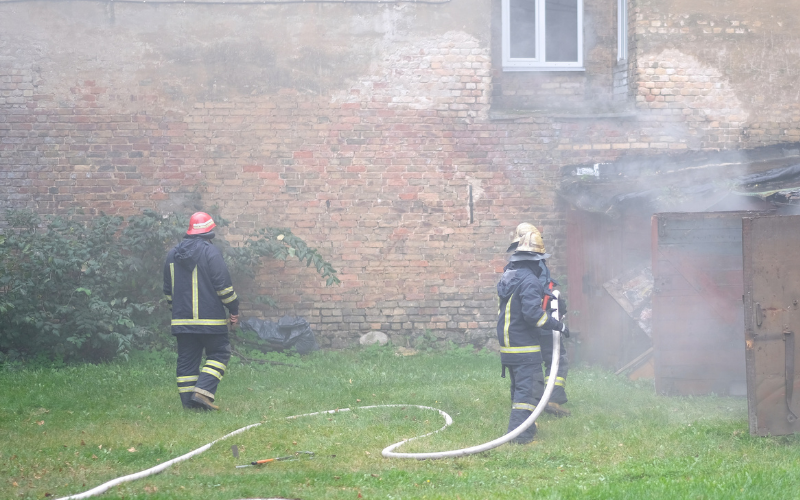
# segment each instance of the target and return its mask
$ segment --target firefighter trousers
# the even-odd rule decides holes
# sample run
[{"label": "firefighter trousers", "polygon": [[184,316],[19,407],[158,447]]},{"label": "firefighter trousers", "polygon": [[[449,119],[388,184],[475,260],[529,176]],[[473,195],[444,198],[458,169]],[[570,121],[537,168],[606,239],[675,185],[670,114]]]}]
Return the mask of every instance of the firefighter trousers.
[{"label": "firefighter trousers", "polygon": [[[214,400],[217,387],[225,372],[231,355],[231,346],[227,334],[176,334],[178,349],[177,370],[176,370],[178,390],[182,404],[187,408],[194,407],[190,399],[194,392],[202,394]],[[206,361],[201,367],[202,356],[205,349]]]},{"label": "firefighter trousers", "polygon": [[[561,405],[568,401],[565,388],[569,365],[563,337],[560,343],[560,350],[559,367],[556,374],[556,378],[554,388],[549,401]],[[553,349],[553,342],[552,335],[542,335],[540,339],[541,352],[545,368],[545,385],[551,374],[551,369]]]},{"label": "firefighter trousers", "polygon": [[[535,409],[544,392],[544,380],[540,362],[539,364],[507,365],[510,375],[510,382],[512,406],[507,433],[512,431],[525,421]],[[536,427],[533,425],[517,437],[514,441],[521,444],[527,443],[533,440],[536,433]]]}]

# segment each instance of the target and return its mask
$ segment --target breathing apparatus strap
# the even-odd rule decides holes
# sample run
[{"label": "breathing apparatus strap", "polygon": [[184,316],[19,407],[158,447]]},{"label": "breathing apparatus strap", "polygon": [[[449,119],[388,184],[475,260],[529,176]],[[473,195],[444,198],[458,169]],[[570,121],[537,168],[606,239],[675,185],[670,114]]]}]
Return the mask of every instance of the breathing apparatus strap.
[{"label": "breathing apparatus strap", "polygon": [[[542,304],[543,311],[547,311],[548,306],[551,298],[551,294],[545,294]],[[554,288],[553,282],[551,280],[548,285],[548,292],[552,292]]]}]

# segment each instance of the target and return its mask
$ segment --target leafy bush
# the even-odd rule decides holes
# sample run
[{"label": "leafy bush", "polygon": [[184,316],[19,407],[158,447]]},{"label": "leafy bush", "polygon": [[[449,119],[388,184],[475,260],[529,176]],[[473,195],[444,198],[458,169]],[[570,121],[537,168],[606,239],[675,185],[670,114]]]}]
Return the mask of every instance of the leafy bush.
[{"label": "leafy bush", "polygon": [[[167,250],[179,241],[185,233],[188,217],[179,215],[162,216],[151,211],[130,218],[126,223],[122,217],[103,215],[88,220],[71,216],[42,218],[30,211],[8,211],[6,220],[9,228],[0,233],[0,353],[7,357],[29,357],[45,355],[53,359],[74,360],[98,360],[127,355],[131,348],[150,342],[169,331],[169,314],[158,306],[163,303],[163,263]],[[309,267],[313,264],[328,286],[339,283],[335,269],[316,251],[286,229],[263,228],[240,247],[233,247],[218,236],[219,243],[234,275],[254,277],[264,258],[284,259],[294,256]],[[269,297],[262,297],[261,302],[275,304]],[[215,217],[223,226],[226,221]]]}]

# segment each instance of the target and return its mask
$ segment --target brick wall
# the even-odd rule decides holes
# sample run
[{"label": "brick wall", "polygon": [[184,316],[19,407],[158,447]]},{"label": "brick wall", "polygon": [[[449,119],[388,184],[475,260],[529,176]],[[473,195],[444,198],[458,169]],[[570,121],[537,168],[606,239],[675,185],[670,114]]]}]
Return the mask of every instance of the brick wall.
[{"label": "brick wall", "polygon": [[[227,236],[236,243],[260,225],[287,226],[317,249],[339,270],[342,286],[325,288],[313,272],[290,261],[270,263],[260,279],[260,289],[275,296],[281,308],[269,312],[246,302],[243,313],[275,317],[288,313],[308,317],[324,346],[344,347],[372,329],[387,332],[400,345],[429,330],[439,338],[482,345],[493,336],[496,311],[495,287],[512,229],[523,220],[542,227],[554,275],[565,277],[565,209],[555,194],[563,166],[615,160],[622,156],[699,149],[736,148],[796,140],[795,95],[782,92],[783,73],[767,88],[771,101],[759,101],[758,77],[724,58],[716,65],[710,52],[698,52],[695,36],[706,35],[700,14],[689,33],[652,24],[672,17],[653,3],[642,0],[630,9],[637,33],[631,43],[636,113],[628,116],[565,116],[557,113],[501,114],[504,106],[569,95],[590,103],[612,97],[617,23],[608,4],[586,0],[593,31],[585,74],[504,74],[498,70],[491,15],[498,2],[475,0],[470,5],[420,6],[411,5],[202,7],[118,5],[112,20],[94,4],[62,3],[58,15],[44,15],[32,4],[0,4],[0,208],[27,207],[50,214],[78,207],[128,215],[144,208],[176,211],[199,185],[206,205],[217,204],[232,223]],[[708,33],[720,39],[720,52],[742,42],[752,51],[767,35],[739,33]],[[775,58],[794,57],[790,45],[780,46]],[[470,188],[474,199],[471,224],[468,203]],[[516,101],[522,90],[536,99]],[[759,65],[778,69],[777,59]]]},{"label": "brick wall", "polygon": [[640,0],[636,14],[636,51],[637,107],[665,120],[671,115],[680,115],[690,148],[746,148],[796,140],[800,136],[800,107],[794,85],[800,73],[796,64],[800,56],[797,29],[800,24],[800,6],[790,6],[776,1],[754,3],[741,0],[733,0],[721,8],[717,2],[677,0],[662,2]]}]

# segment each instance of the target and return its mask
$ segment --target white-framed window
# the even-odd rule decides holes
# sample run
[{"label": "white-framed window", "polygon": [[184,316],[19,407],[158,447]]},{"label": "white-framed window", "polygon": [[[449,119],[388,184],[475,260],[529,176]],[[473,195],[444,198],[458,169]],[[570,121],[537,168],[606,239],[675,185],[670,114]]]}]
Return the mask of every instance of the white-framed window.
[{"label": "white-framed window", "polygon": [[618,29],[617,60],[621,62],[627,60],[628,56],[628,8],[627,4],[628,0],[618,0]]},{"label": "white-framed window", "polygon": [[502,0],[502,61],[504,71],[583,71],[583,0]]}]

